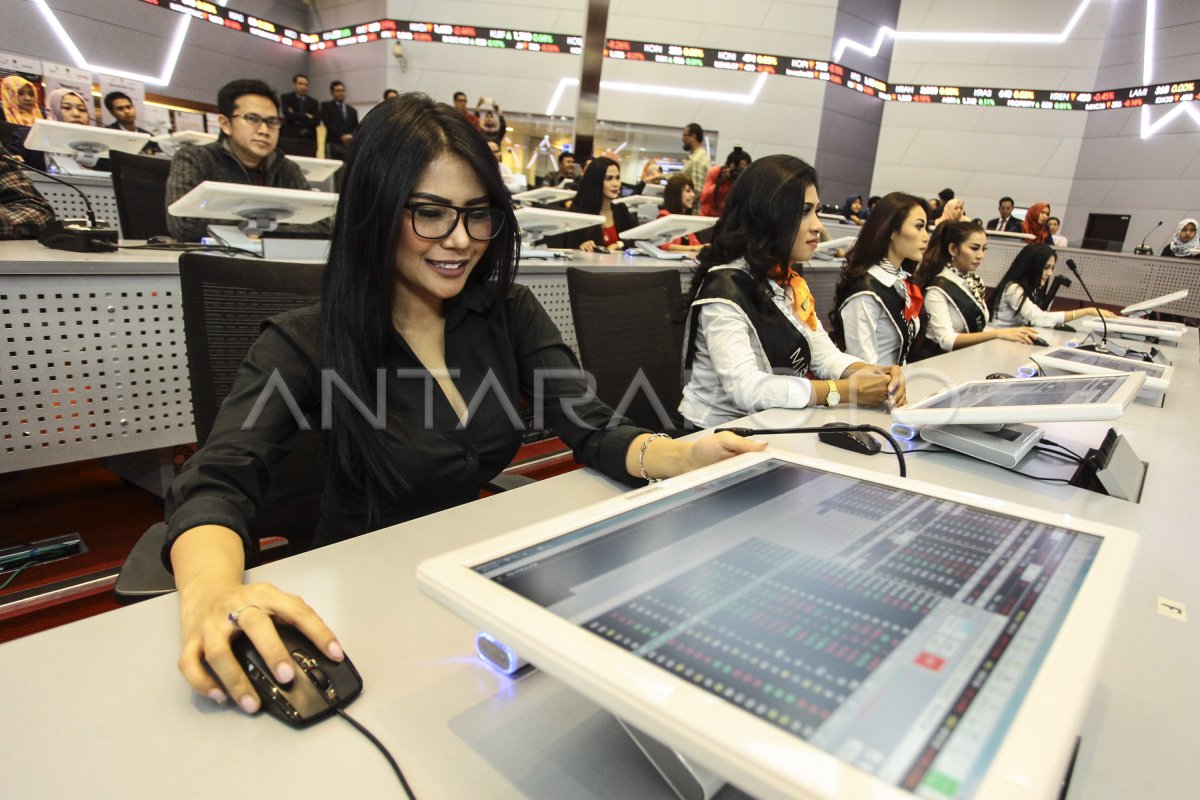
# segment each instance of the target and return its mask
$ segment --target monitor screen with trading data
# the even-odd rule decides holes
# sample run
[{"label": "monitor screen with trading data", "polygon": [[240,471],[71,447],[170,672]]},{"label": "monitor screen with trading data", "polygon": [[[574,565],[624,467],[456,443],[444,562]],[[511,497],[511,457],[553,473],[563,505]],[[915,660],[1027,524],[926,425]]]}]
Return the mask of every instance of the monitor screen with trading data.
[{"label": "monitor screen with trading data", "polygon": [[[556,616],[596,640],[701,693],[792,741],[819,749],[859,774],[920,798],[977,798],[993,761],[1091,573],[1107,538],[996,508],[976,507],[918,490],[860,479],[779,458],[762,458],[757,463],[472,565],[474,574]],[[584,672],[600,663],[597,652],[578,661]],[[729,732],[716,723],[706,726],[719,742]],[[1059,713],[1073,703],[1057,695]],[[681,715],[678,697],[665,704]],[[675,695],[669,682],[657,691]]]}]

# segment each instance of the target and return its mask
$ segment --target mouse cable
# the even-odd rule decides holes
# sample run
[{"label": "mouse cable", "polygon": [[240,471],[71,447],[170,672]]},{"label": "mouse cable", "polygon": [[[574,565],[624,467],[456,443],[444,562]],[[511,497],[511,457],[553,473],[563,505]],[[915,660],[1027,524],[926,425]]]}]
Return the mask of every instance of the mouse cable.
[{"label": "mouse cable", "polygon": [[398,778],[408,798],[415,800],[415,796],[398,764],[382,742],[370,732],[367,728],[351,717],[341,708],[336,708],[335,712],[349,723],[377,747],[387,760]]},{"label": "mouse cable", "polygon": [[1072,454],[1055,449],[1039,445],[1035,445],[1034,450],[1051,457],[1055,457],[1078,464],[1083,462],[1081,459]]},{"label": "mouse cable", "polygon": [[1039,443],[1045,445],[1056,448],[1069,454],[1074,457],[1077,461],[1082,461],[1083,457],[1076,452],[1059,443],[1043,438],[1042,438]]},{"label": "mouse cable", "polygon": [[868,432],[875,432],[884,437],[893,448],[891,452],[897,456],[900,477],[906,477],[906,466],[903,453],[897,442],[889,432],[880,427],[867,424],[856,425],[842,424],[831,424],[827,426],[820,426],[785,428],[765,428],[759,429],[744,427],[722,427],[714,429],[714,433],[727,432],[732,432],[740,436],[747,437],[755,435],[771,435],[801,433],[817,433],[835,431]]},{"label": "mouse cable", "polygon": [[109,242],[114,248],[125,250],[144,250],[182,252],[197,252],[220,253],[234,255],[247,255],[261,259],[262,255],[251,250],[230,245],[222,245],[216,246],[185,243],[167,244],[123,245],[113,245]]}]

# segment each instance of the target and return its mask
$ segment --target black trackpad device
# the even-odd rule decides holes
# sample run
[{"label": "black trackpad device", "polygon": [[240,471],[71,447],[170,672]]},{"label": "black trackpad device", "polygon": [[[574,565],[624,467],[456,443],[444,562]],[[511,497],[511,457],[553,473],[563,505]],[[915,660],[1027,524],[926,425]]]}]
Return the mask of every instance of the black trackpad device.
[{"label": "black trackpad device", "polygon": [[823,427],[830,429],[818,432],[818,437],[822,442],[858,453],[868,455],[872,455],[881,451],[881,443],[867,431],[848,430],[839,423],[831,423]]}]

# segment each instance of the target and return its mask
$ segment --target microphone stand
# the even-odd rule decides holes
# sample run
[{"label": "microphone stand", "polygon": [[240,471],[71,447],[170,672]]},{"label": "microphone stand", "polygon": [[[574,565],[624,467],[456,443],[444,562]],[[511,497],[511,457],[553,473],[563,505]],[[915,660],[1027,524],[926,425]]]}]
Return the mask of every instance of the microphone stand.
[{"label": "microphone stand", "polygon": [[1072,259],[1068,258],[1065,263],[1079,281],[1087,296],[1096,310],[1102,324],[1103,335],[1100,343],[1092,345],[1082,345],[1077,349],[1105,354],[1109,353],[1107,346],[1107,341],[1108,333],[1107,324],[1104,316],[1082,277],[1076,265]]},{"label": "microphone stand", "polygon": [[38,239],[39,243],[52,248],[80,252],[110,252],[116,249],[118,237],[116,229],[98,226],[93,207],[87,195],[77,186],[51,173],[33,167],[5,152],[1,156],[21,169],[41,175],[66,186],[78,193],[84,204],[86,216],[86,225],[82,227],[70,225],[56,218],[48,222]]},{"label": "microphone stand", "polygon": [[906,477],[906,466],[903,453],[897,442],[889,432],[877,426],[867,424],[855,425],[840,423],[832,423],[824,426],[784,428],[765,428],[761,429],[742,427],[723,427],[714,429],[715,433],[728,431],[744,437],[756,435],[770,435],[804,433],[817,433],[833,431],[874,432],[883,436],[891,445],[899,463],[899,477]]},{"label": "microphone stand", "polygon": [[1150,235],[1154,233],[1157,229],[1163,225],[1163,221],[1161,219],[1143,238],[1141,245],[1133,250],[1134,254],[1145,255],[1153,255],[1154,253],[1153,249],[1146,247],[1146,241]]}]

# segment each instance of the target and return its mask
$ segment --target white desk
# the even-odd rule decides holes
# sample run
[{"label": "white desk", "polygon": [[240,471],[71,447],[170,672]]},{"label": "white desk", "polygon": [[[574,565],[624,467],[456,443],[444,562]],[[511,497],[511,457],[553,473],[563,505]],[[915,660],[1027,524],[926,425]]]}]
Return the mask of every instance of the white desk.
[{"label": "white desk", "polygon": [[[378,735],[398,758],[419,798],[666,798],[671,796],[608,715],[541,672],[512,682],[484,668],[472,655],[473,628],[418,592],[414,566],[425,557],[614,495],[623,488],[589,471],[579,471],[258,569],[251,574],[299,593],[325,616],[365,678],[365,691],[349,711]],[[0,765],[7,797],[115,796],[128,797],[313,796],[398,797],[399,787],[380,755],[367,742],[337,719],[297,733],[266,715],[251,719],[193,696],[174,670],[178,644],[176,599],[164,597],[0,646],[0,674],[16,689],[5,698],[6,724],[0,728]],[[1200,462],[1194,418],[1199,348],[1194,330],[1180,346],[1173,396],[1165,409],[1136,408],[1118,425],[1151,468],[1140,506],[1067,487],[1030,481],[988,465],[953,456],[913,455],[908,462],[911,476],[960,489],[1019,500],[1132,528],[1142,533],[1141,545],[1090,708],[1070,796],[1076,800],[1192,800],[1200,783],[1200,760],[1196,756],[1200,640],[1193,627],[1156,614],[1155,599],[1161,595],[1200,611],[1200,543],[1191,499]],[[1018,365],[1030,349],[997,341],[953,354],[941,366],[963,379]],[[783,436],[775,445],[889,473],[897,468],[891,456],[864,457],[825,445],[812,436]],[[816,423],[837,419],[887,422],[886,414],[845,408],[804,412],[768,411],[750,419],[765,425]],[[1050,437],[1079,449],[1100,442],[1106,424],[1047,425]],[[1022,468],[1051,475],[1069,473],[1066,463],[1040,457]]]}]

